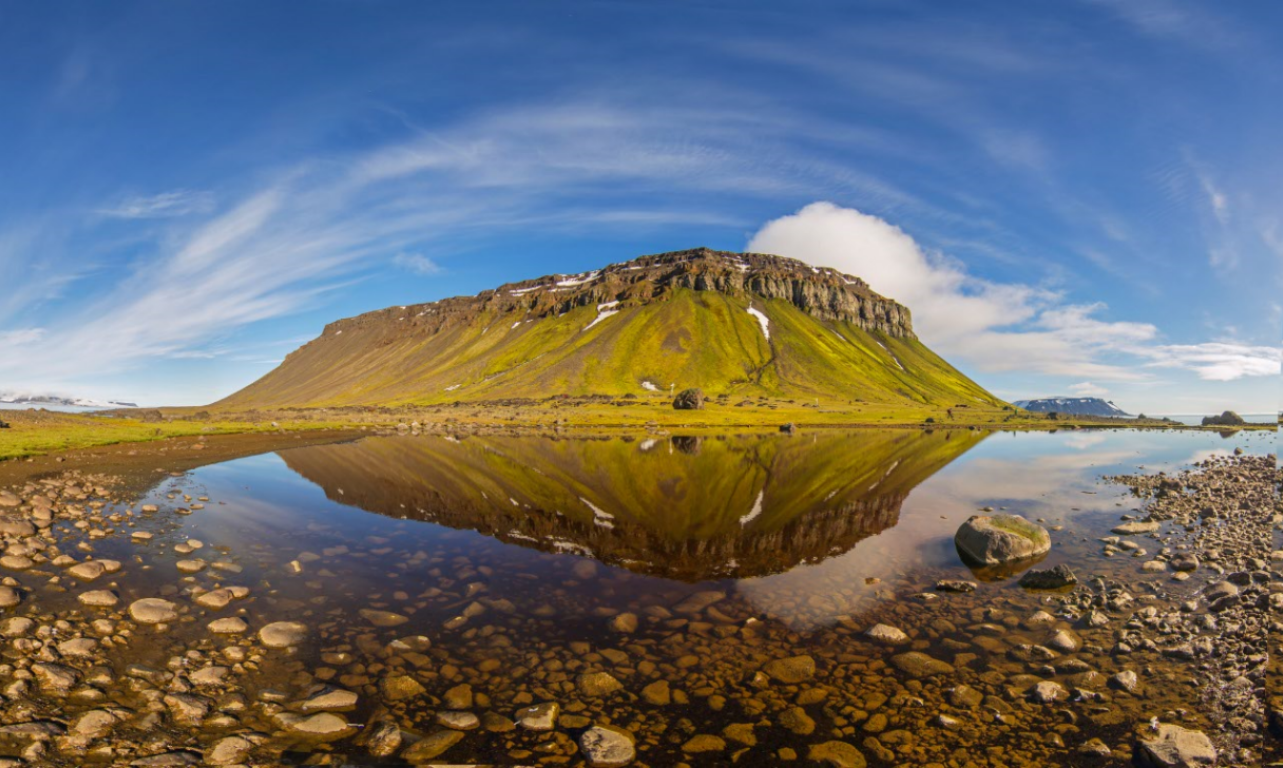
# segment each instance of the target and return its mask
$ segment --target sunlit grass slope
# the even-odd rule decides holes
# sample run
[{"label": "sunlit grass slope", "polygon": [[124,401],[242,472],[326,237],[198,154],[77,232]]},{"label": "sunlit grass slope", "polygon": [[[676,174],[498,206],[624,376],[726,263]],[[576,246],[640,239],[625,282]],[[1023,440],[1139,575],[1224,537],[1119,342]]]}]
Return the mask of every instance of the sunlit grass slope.
[{"label": "sunlit grass slope", "polygon": [[[998,406],[1002,403],[917,341],[864,330],[852,324],[819,319],[784,300],[753,298],[679,288],[652,302],[607,314],[590,305],[544,318],[483,314],[477,320],[432,333],[404,325],[372,323],[329,333],[291,354],[278,369],[217,405],[225,407],[327,407],[351,405],[406,405],[571,395],[622,395],[698,387],[710,395],[793,397],[840,403],[856,401],[947,406],[962,403]],[[750,306],[768,318],[767,336]]]}]

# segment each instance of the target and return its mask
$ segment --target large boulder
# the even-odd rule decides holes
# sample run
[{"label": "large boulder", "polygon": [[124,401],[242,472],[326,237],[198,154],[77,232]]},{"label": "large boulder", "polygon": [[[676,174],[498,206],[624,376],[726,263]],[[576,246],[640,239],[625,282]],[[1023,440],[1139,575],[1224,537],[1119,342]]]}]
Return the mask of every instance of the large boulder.
[{"label": "large boulder", "polygon": [[1051,542],[1049,533],[1046,529],[1017,515],[1000,514],[971,516],[958,530],[955,536],[955,544],[959,553],[968,564],[980,566],[997,566],[1042,556],[1050,550]]},{"label": "large boulder", "polygon": [[673,408],[677,410],[698,410],[703,408],[704,400],[704,395],[701,389],[695,388],[690,388],[678,393],[673,402]]}]

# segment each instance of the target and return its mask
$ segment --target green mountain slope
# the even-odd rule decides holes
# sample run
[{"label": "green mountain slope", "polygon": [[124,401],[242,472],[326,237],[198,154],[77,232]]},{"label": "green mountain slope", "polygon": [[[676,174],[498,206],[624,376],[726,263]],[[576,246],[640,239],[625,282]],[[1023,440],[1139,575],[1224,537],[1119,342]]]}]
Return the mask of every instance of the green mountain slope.
[{"label": "green mountain slope", "polygon": [[583,275],[549,277],[432,304],[393,308],[334,323],[320,337],[291,354],[275,371],[217,405],[233,407],[302,407],[417,404],[599,394],[618,396],[699,386],[709,395],[793,397],[823,401],[939,404],[1002,403],[925,347],[913,334],[906,309],[872,291],[859,279],[772,256],[698,250],[648,257]]}]

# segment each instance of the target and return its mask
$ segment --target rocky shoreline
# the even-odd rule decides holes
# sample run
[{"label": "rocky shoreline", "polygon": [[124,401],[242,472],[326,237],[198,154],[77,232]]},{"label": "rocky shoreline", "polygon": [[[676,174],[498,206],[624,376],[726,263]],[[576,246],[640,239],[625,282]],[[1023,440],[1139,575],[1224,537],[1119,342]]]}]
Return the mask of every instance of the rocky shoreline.
[{"label": "rocky shoreline", "polygon": [[[263,546],[199,540],[188,523],[220,512],[219,499],[185,487],[178,471],[144,499],[119,477],[73,470],[24,481],[0,491],[0,608],[0,765],[209,765],[489,763],[535,765],[711,766],[776,764],[969,766],[1120,765],[1131,759],[1155,765],[1257,765],[1269,751],[1265,728],[1280,691],[1267,689],[1267,639],[1278,626],[1281,559],[1275,545],[1277,472],[1272,455],[1209,459],[1188,473],[1112,478],[1131,487],[1142,505],[1099,542],[1101,560],[1081,566],[1072,592],[1043,593],[970,582],[953,570],[917,572],[879,584],[880,598],[818,630],[801,633],[718,585],[663,585],[580,558],[560,557],[538,574],[524,561],[481,563],[447,541],[430,553],[382,534],[348,541],[307,530],[288,559]],[[390,574],[386,587],[354,583],[373,560]],[[860,604],[858,591],[834,584],[834,603]]]}]

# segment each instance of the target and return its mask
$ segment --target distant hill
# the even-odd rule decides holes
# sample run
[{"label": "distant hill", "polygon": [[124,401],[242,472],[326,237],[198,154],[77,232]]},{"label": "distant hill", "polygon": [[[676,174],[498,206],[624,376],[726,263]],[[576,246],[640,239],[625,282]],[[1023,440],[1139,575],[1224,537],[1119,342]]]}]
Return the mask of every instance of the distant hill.
[{"label": "distant hill", "polygon": [[1117,407],[1114,403],[1099,398],[1085,397],[1051,397],[1038,399],[1013,401],[1013,405],[1028,411],[1042,413],[1054,412],[1079,416],[1130,417],[1130,414]]},{"label": "distant hill", "polygon": [[640,395],[698,386],[707,393],[944,406],[1004,404],[927,348],[914,334],[907,308],[878,294],[857,277],[776,256],[698,249],[643,257],[580,274],[551,276],[508,284],[470,296],[380,310],[329,324],[320,336],[289,355],[278,368],[215,406],[235,408],[424,404],[573,395]]},{"label": "distant hill", "polygon": [[99,401],[83,398],[77,398],[43,394],[17,393],[0,393],[0,403],[18,405],[74,407],[87,408],[136,408],[136,404],[132,403],[113,401]]}]

